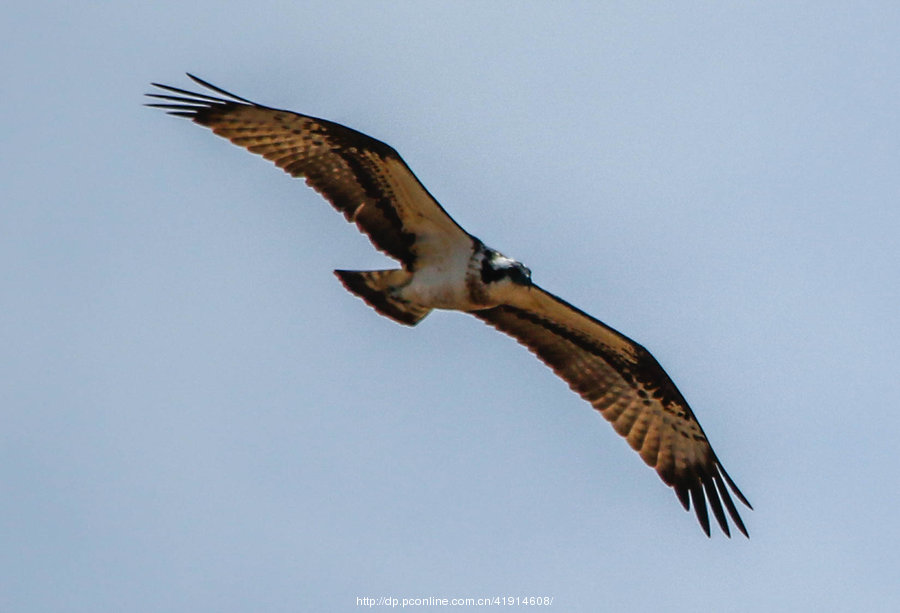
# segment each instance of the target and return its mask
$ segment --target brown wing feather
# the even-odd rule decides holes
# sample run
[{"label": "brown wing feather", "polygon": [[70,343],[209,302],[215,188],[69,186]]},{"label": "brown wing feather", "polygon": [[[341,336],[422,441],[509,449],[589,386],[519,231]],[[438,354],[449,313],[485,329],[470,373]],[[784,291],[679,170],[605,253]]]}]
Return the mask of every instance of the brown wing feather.
[{"label": "brown wing feather", "polygon": [[415,270],[417,258],[446,251],[454,241],[469,241],[468,234],[452,220],[414,175],[396,151],[389,145],[339,124],[309,116],[263,106],[231,94],[196,77],[188,75],[197,83],[230,99],[197,93],[165,85],[152,84],[171,94],[147,94],[167,102],[148,105],[168,110],[170,114],[188,118],[236,144],[273,162],[292,176],[301,177],[366,234],[377,248],[402,262],[407,270]]},{"label": "brown wing feather", "polygon": [[746,536],[747,531],[730,496],[726,483],[741,502],[750,507],[749,503],[727,474],[712,449],[695,416],[674,384],[659,364],[646,349],[569,304],[537,287],[521,289],[521,298],[514,303],[471,313],[487,323],[515,338],[534,353],[607,419],[649,466],[655,468],[663,481],[674,489],[685,509],[689,510],[692,501],[698,519],[706,534],[710,534],[707,501],[723,532],[730,536],[725,508],[739,530]]}]

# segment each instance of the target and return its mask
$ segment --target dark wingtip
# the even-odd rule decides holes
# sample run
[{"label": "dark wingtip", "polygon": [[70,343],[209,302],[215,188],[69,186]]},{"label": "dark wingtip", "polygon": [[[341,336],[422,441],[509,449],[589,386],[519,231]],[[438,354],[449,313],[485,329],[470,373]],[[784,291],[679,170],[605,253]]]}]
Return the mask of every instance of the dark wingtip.
[{"label": "dark wingtip", "polygon": [[145,106],[164,110],[170,115],[187,118],[206,126],[204,119],[209,111],[246,103],[252,105],[253,103],[214,86],[196,77],[189,75],[198,83],[216,92],[230,97],[230,100],[155,82],[150,84],[166,93],[145,93],[146,96],[155,100],[155,102],[145,104]]},{"label": "dark wingtip", "polygon": [[691,497],[697,519],[700,523],[703,530],[707,537],[711,536],[710,526],[703,486],[699,480],[690,486],[690,491]]},{"label": "dark wingtip", "polygon": [[703,486],[705,490],[707,499],[713,512],[713,514],[718,524],[725,535],[730,538],[731,535],[723,506],[715,487],[713,478],[706,474],[703,479]]},{"label": "dark wingtip", "polygon": [[719,493],[720,497],[726,508],[730,517],[738,529],[745,537],[749,538],[748,532],[729,493],[728,489],[719,472],[713,473],[713,478],[716,488]]},{"label": "dark wingtip", "polygon": [[749,501],[740,490],[720,463],[718,465],[719,471],[733,492],[744,505],[753,511],[753,507]]},{"label": "dark wingtip", "polygon": [[692,482],[686,481],[676,482],[671,485],[685,510],[690,511],[692,506],[697,519],[706,537],[711,538],[711,532],[710,509],[725,537],[731,538],[732,534],[728,519],[730,515],[736,529],[747,538],[749,538],[748,530],[743,522],[731,497],[721,472],[717,470],[710,474],[696,475],[696,480]]},{"label": "dark wingtip", "polygon": [[186,75],[196,83],[206,88],[238,101],[255,106],[261,106],[245,98],[236,95],[210,83],[188,72]]},{"label": "dark wingtip", "polygon": [[690,511],[690,501],[688,491],[683,485],[674,485],[673,487],[680,502],[685,510],[686,511]]}]

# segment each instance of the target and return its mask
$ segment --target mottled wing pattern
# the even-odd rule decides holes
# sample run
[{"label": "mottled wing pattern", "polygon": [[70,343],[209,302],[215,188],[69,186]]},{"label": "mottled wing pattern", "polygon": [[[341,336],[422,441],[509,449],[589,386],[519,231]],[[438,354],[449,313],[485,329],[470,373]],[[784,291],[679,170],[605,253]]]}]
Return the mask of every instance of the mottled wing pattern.
[{"label": "mottled wing pattern", "polygon": [[406,270],[415,270],[418,258],[440,257],[454,249],[470,249],[472,244],[468,234],[453,221],[419,181],[394,149],[386,144],[340,124],[288,111],[266,107],[229,93],[194,76],[188,75],[197,83],[225,97],[212,96],[154,83],[153,85],[170,93],[147,95],[165,101],[148,105],[165,109],[171,114],[188,118],[236,144],[273,162],[292,176],[301,177],[366,234],[377,248],[402,262]]},{"label": "mottled wing pattern", "polygon": [[512,336],[532,351],[574,390],[598,410],[675,492],[685,509],[689,511],[692,501],[698,520],[708,536],[710,532],[707,502],[725,535],[730,535],[725,509],[743,535],[747,532],[726,486],[749,508],[749,503],[730,478],[716,456],[695,416],[678,390],[659,364],[646,349],[578,309],[536,286],[521,289],[514,303],[471,313],[490,325]]}]

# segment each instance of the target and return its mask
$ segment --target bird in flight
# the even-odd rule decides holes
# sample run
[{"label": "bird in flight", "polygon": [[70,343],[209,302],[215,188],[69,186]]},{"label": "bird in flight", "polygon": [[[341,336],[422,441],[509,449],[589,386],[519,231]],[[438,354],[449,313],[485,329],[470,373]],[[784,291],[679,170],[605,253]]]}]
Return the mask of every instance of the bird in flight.
[{"label": "bird in flight", "polygon": [[371,240],[375,247],[401,263],[397,269],[370,271],[335,270],[343,285],[382,315],[404,325],[415,326],[435,308],[467,312],[523,344],[601,414],[668,486],[672,487],[686,511],[692,507],[705,534],[710,535],[709,509],[725,534],[731,536],[725,511],[742,534],[749,535],[728,489],[748,508],[753,508],[724,469],[687,402],[655,358],[645,348],[532,282],[529,268],[491,248],[459,226],[422,185],[394,148],[372,137],[330,121],[254,103],[188,74],[193,81],[210,92],[206,94],[154,83],[163,93],[146,94],[162,102],[148,104],[212,129],[214,133],[269,160],[294,177],[301,177]]}]

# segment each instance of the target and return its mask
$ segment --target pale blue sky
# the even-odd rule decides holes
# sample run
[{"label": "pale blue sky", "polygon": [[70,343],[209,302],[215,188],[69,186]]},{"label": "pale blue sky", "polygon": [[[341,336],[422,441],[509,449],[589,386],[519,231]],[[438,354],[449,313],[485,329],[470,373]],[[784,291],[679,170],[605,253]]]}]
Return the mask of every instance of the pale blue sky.
[{"label": "pale blue sky", "polygon": [[[900,431],[900,112],[900,11],[895,3],[756,3],[748,9],[716,3],[629,3],[171,2],[140,3],[32,2],[1,8],[0,309],[0,437],[0,611],[356,611],[356,597],[552,595],[555,611],[889,611],[899,599],[897,435]],[[531,267],[537,282],[644,344],[659,358],[689,400],[725,466],[757,509],[743,514],[752,538],[707,538],[674,496],[596,413],[516,343],[467,316],[436,312],[414,330],[392,324],[343,290],[330,270],[379,268],[387,261],[305,185],[194,125],[141,106],[150,80],[187,86],[186,70],[255,101],[334,119],[392,143],[451,214],[472,233]]]}]

